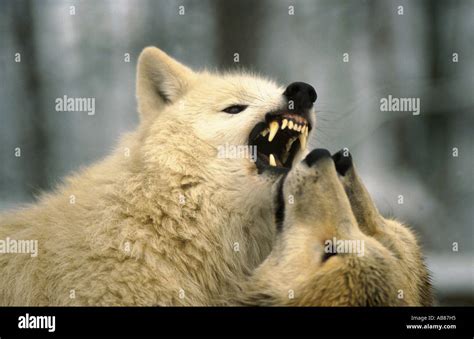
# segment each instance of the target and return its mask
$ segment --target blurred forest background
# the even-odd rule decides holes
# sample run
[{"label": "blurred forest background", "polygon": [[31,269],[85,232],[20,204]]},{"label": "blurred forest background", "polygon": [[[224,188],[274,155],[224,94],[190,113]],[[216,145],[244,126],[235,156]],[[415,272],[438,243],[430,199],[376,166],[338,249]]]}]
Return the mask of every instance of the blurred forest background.
[{"label": "blurred forest background", "polygon": [[[227,69],[235,67],[233,53],[240,53],[240,65],[273,78],[285,85],[296,80],[311,83],[317,90],[318,130],[310,146],[327,148],[333,152],[347,146],[351,150],[362,177],[381,211],[409,223],[417,232],[426,252],[440,305],[474,305],[473,261],[474,253],[473,223],[474,183],[473,179],[474,85],[474,0],[427,1],[261,0],[220,1],[216,0],[157,0],[45,1],[0,0],[0,118],[0,211],[34,200],[40,191],[52,189],[65,175],[108,154],[122,133],[133,129],[138,121],[134,91],[136,59],[144,46],[156,45],[181,61],[195,68]],[[408,112],[380,112],[380,99],[388,96],[421,98],[421,114],[417,117]],[[84,112],[55,112],[55,99],[63,96],[96,98],[96,114],[91,116]],[[16,147],[21,147],[21,157],[15,157]],[[21,53],[21,62],[15,62],[15,53]],[[343,62],[343,53],[348,53],[350,62]],[[185,14],[179,16],[179,6],[184,6]],[[459,62],[453,62],[453,52],[458,54]],[[294,6],[294,15],[289,15],[289,6]],[[124,61],[126,52],[130,54],[130,62]],[[459,156],[453,156],[453,148],[458,148]]]}]

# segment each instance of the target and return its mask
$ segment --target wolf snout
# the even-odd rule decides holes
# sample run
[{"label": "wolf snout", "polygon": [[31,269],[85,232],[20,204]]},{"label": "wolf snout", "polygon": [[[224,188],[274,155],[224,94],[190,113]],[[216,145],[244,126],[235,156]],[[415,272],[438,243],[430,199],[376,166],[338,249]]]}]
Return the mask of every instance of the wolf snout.
[{"label": "wolf snout", "polygon": [[313,105],[317,98],[317,94],[314,88],[310,85],[306,83],[302,82],[293,82],[288,86],[283,94],[287,99],[288,101],[292,101],[294,104],[294,109],[298,111],[299,110],[303,110],[310,109]]},{"label": "wolf snout", "polygon": [[326,149],[315,149],[309,153],[304,160],[305,163],[310,167],[311,167],[316,164],[316,163],[322,159],[332,158],[330,152]]},{"label": "wolf snout", "polygon": [[352,156],[351,156],[350,152],[347,151],[347,149],[343,149],[333,155],[332,157],[334,161],[336,167],[336,171],[342,176],[345,176],[346,172],[353,166]]}]

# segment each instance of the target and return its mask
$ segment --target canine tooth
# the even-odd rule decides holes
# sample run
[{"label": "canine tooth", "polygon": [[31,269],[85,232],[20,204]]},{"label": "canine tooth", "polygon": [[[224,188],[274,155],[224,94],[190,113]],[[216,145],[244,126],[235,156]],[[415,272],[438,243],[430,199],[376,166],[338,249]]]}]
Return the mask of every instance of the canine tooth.
[{"label": "canine tooth", "polygon": [[283,130],[287,127],[288,123],[288,120],[287,119],[283,119],[281,129]]},{"label": "canine tooth", "polygon": [[273,154],[270,154],[269,159],[269,164],[272,166],[276,166],[276,162],[274,157]]},{"label": "canine tooth", "polygon": [[310,127],[306,126],[305,131],[305,136],[307,137],[309,133],[309,128]]},{"label": "canine tooth", "polygon": [[300,146],[301,144],[301,149],[304,150],[306,149],[307,139],[306,135],[302,134],[300,134],[299,136]]},{"label": "canine tooth", "polygon": [[293,121],[290,120],[288,124],[288,127],[290,130],[293,129],[294,124]]},{"label": "canine tooth", "polygon": [[277,132],[278,132],[279,126],[278,122],[274,121],[273,120],[270,124],[270,133],[268,139],[269,142],[271,142],[274,138]]},{"label": "canine tooth", "polygon": [[269,129],[267,128],[261,132],[259,133],[264,137],[269,133]]},{"label": "canine tooth", "polygon": [[301,132],[302,134],[306,134],[307,128],[307,127],[308,126],[304,125]]},{"label": "canine tooth", "polygon": [[299,133],[302,129],[302,126],[300,125],[298,125],[297,130]]}]

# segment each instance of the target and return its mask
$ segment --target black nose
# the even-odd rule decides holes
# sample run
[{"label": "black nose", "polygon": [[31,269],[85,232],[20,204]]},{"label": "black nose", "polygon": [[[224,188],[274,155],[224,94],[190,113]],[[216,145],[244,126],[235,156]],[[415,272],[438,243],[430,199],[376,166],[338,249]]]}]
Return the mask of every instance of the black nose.
[{"label": "black nose", "polygon": [[[283,94],[289,102],[289,108],[296,110],[307,109],[311,108],[313,104],[317,99],[317,95],[315,89],[310,85],[306,83],[302,82],[294,82],[288,86]],[[293,106],[290,104],[293,103]]]}]

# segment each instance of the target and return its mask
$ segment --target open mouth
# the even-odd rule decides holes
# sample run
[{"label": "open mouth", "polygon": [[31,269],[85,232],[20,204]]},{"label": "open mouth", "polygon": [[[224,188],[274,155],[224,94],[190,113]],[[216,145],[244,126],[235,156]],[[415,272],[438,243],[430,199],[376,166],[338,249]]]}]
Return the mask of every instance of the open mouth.
[{"label": "open mouth", "polygon": [[299,151],[306,148],[307,140],[311,125],[303,116],[297,114],[284,112],[276,114],[268,114],[265,122],[258,123],[252,130],[249,137],[249,146],[256,146],[257,154],[257,158],[256,165],[260,174],[265,170],[281,170],[285,172],[291,168],[293,160]]}]

